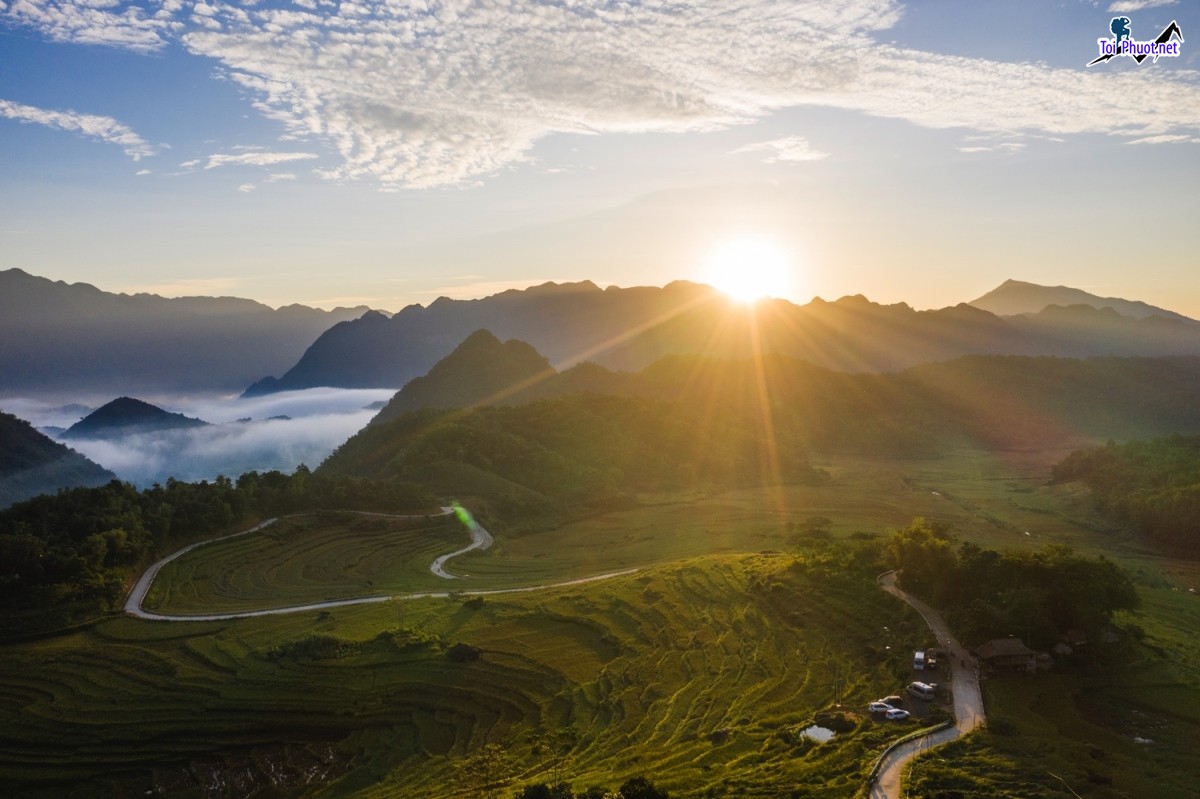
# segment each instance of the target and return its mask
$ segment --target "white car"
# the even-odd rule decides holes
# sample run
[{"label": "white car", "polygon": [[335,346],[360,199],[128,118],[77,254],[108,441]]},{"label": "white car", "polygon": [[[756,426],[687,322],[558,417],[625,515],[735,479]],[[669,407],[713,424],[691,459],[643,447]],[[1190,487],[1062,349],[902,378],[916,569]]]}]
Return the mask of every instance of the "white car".
[{"label": "white car", "polygon": [[895,720],[897,721],[906,720],[910,717],[910,713],[906,710],[893,708],[886,711],[885,714],[885,718],[889,720]]},{"label": "white car", "polygon": [[874,701],[868,704],[868,708],[871,713],[886,713],[894,709],[892,706],[881,701]]}]

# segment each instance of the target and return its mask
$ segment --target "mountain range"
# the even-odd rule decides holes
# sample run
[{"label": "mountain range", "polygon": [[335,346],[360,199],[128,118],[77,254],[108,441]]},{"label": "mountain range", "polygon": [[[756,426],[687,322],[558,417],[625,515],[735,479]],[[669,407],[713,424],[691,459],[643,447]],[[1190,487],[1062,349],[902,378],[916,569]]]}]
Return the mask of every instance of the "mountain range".
[{"label": "mountain range", "polygon": [[[707,407],[709,415],[768,416],[795,433],[794,444],[809,452],[847,448],[871,451],[901,444],[918,452],[949,440],[1002,448],[1049,448],[1079,445],[1090,439],[1145,437],[1200,429],[1200,357],[1125,358],[1101,357],[1078,359],[1038,356],[967,356],[884,374],[836,372],[783,354],[736,361],[691,355],[669,355],[637,372],[614,371],[589,361],[557,372],[527,344],[515,340],[503,343],[486,331],[476,331],[426,375],[409,383],[379,412],[363,435],[408,413],[428,409],[468,409],[487,405],[512,406],[582,394],[649,398],[678,404],[684,413]],[[485,388],[474,383],[481,360],[490,364]]]},{"label": "mountain range", "polygon": [[707,286],[679,280],[664,287],[601,288],[590,282],[547,284],[473,300],[440,298],[427,306],[412,305],[392,316],[360,307],[324,311],[297,305],[276,309],[246,299],[112,294],[86,284],[65,284],[11,269],[0,272],[0,394],[66,393],[82,395],[244,390],[247,396],[323,386],[346,388],[397,388],[426,373],[472,332],[485,328],[501,339],[527,342],[559,369],[589,360],[611,369],[636,371],[669,354],[694,354],[732,359],[777,352],[838,371],[885,372],[969,354],[1051,355],[1068,357],[1200,355],[1200,322],[1138,301],[1102,297],[1068,287],[1051,287],[1011,280],[971,302],[922,312],[901,303],[883,306],[859,295],[801,305],[771,299],[752,306],[739,305]]},{"label": "mountain range", "polygon": [[10,414],[0,411],[0,508],[45,493],[53,493],[61,488],[80,486],[99,486],[116,479],[115,475],[70,448],[49,438],[32,427],[29,423]]},{"label": "mountain range", "polygon": [[277,372],[295,362],[318,336],[335,323],[359,317],[367,308],[338,308],[330,312],[295,304],[277,309],[250,300],[226,297],[165,298],[149,294],[113,294],[83,283],[69,284],[31,275],[19,269],[0,270],[0,391],[8,394],[61,392],[88,393],[240,390],[263,374]]},{"label": "mountain range", "polygon": [[[478,300],[439,299],[427,307],[411,306],[390,317],[373,312],[325,331],[283,377],[263,379],[247,389],[247,395],[320,386],[349,387],[398,387],[423,374],[474,330],[487,329],[500,338],[525,341],[560,368],[588,360],[612,369],[636,371],[666,355],[691,354],[725,358],[745,358],[764,353],[786,354],[838,372],[887,372],[971,354],[1078,357],[1200,355],[1200,322],[1142,303],[1106,299],[1075,290],[1010,281],[975,301],[935,310],[918,311],[903,303],[882,306],[860,295],[799,305],[783,300],[766,300],[750,306],[734,303],[711,287],[680,281],[661,288],[601,288],[587,282],[565,284],[548,283],[522,291],[513,290]],[[1021,311],[1013,315],[998,316],[990,307]]]}]

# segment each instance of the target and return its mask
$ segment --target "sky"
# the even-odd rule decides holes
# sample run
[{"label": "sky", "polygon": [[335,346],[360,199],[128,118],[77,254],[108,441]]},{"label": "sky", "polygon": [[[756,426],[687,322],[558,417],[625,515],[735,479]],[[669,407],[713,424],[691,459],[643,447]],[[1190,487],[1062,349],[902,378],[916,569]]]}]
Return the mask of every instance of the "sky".
[{"label": "sky", "polygon": [[[741,279],[764,252],[787,272],[768,290],[798,302],[854,294],[928,309],[970,300],[1011,278],[1145,301],[1200,318],[1200,191],[1200,3],[1165,0],[1039,1],[721,0],[415,0],[192,2],[188,0],[0,0],[0,266],[113,291],[244,296],[276,306],[296,302],[324,307],[364,304],[392,311],[441,296],[471,298],[544,282],[590,280],[602,285],[661,285],[676,279]],[[1133,40],[1151,40],[1174,19],[1184,36],[1178,56],[1090,65],[1115,16],[1127,16]]]}]

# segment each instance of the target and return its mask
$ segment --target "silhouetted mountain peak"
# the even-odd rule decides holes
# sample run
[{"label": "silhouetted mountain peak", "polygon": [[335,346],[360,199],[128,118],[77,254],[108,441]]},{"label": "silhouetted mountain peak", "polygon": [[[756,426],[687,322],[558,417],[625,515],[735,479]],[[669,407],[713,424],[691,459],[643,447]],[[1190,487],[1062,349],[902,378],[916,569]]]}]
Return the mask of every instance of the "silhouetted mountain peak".
[{"label": "silhouetted mountain peak", "polygon": [[525,292],[531,295],[559,295],[602,291],[599,287],[590,280],[578,281],[580,282],[564,283],[547,282],[527,288]]},{"label": "silhouetted mountain peak", "polygon": [[462,358],[466,354],[477,352],[490,354],[503,345],[501,341],[487,329],[479,329],[471,334],[446,358],[443,362],[456,358]]},{"label": "silhouetted mountain peak", "polygon": [[1191,322],[1196,321],[1177,313],[1142,302],[1113,297],[1101,297],[1076,288],[1064,286],[1044,286],[1027,282],[1009,279],[993,290],[970,302],[974,306],[1000,316],[1014,316],[1024,314],[1037,314],[1052,305],[1065,307],[1083,305],[1098,309],[1109,308],[1120,315],[1139,319],[1156,316]]},{"label": "silhouetted mountain peak", "polygon": [[539,381],[555,374],[548,360],[527,343],[514,339],[502,343],[496,336],[485,328],[472,333],[424,376],[413,379],[401,389],[373,420],[372,424],[383,422],[409,411],[431,407],[465,407],[500,402]]},{"label": "silhouetted mountain peak", "polygon": [[63,438],[103,438],[141,432],[152,432],[173,429],[207,426],[207,422],[164,410],[144,401],[129,397],[119,397],[101,407],[71,427],[63,434]]}]

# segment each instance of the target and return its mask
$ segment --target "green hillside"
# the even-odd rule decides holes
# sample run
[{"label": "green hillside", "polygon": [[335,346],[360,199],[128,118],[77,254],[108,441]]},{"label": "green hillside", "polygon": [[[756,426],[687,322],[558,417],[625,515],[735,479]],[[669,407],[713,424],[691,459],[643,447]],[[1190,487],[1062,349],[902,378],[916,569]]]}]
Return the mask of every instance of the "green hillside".
[{"label": "green hillside", "polygon": [[98,486],[115,479],[115,475],[82,455],[37,431],[27,422],[8,413],[0,412],[0,508],[45,493],[53,493],[60,489],[81,486]]},{"label": "green hillside", "polygon": [[644,492],[775,484],[822,479],[809,465],[831,456],[936,457],[964,447],[993,451],[1064,451],[1094,441],[1200,429],[1200,359],[1071,359],[977,356],[885,375],[836,373],[779,355],[750,361],[724,361],[678,356],[662,360],[638,373],[613,373],[588,363],[502,394],[501,404],[458,410],[424,411],[374,423],[347,441],[321,466],[319,473],[405,479],[423,484],[437,492],[482,498],[507,522],[619,507]]}]

